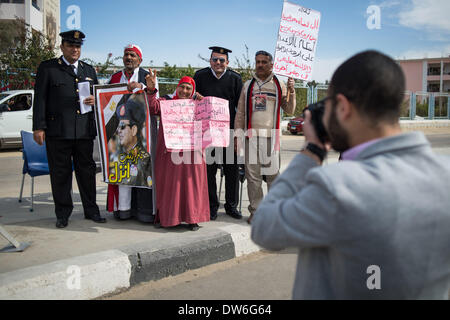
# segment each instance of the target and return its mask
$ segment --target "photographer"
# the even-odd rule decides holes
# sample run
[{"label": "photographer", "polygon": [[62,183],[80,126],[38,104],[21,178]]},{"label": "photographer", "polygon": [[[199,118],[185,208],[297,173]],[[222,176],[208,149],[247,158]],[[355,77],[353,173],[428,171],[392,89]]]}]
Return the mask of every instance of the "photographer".
[{"label": "photographer", "polygon": [[[324,144],[317,136],[315,127],[311,122],[311,111],[307,111],[304,127],[305,147],[273,185],[270,191],[257,210],[252,223],[252,240],[267,249],[278,250],[289,247],[299,247],[297,271],[293,294],[294,299],[447,299],[450,285],[450,200],[447,193],[450,188],[450,159],[435,154],[423,133],[417,132],[402,134],[398,118],[405,88],[405,77],[395,61],[379,52],[365,51],[349,59],[335,71],[324,106],[323,124],[328,134],[328,142]],[[321,167],[329,143],[336,151],[343,152],[343,162]]]}]

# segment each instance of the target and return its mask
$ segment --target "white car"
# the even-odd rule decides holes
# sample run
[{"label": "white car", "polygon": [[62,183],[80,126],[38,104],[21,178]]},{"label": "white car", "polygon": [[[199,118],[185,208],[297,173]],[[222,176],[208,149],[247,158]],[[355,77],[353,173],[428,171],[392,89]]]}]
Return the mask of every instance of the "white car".
[{"label": "white car", "polygon": [[[18,148],[22,147],[20,131],[22,130],[32,132],[32,104],[34,100],[34,90],[16,90],[10,91],[0,92],[0,149],[14,148]],[[95,139],[93,156],[95,163],[96,161],[97,172],[101,172],[100,157],[98,143],[98,139]]]},{"label": "white car", "polygon": [[34,90],[16,90],[10,91],[0,92],[0,149],[13,148],[19,148],[22,146],[20,132],[21,130],[32,131],[32,105],[34,97]]}]

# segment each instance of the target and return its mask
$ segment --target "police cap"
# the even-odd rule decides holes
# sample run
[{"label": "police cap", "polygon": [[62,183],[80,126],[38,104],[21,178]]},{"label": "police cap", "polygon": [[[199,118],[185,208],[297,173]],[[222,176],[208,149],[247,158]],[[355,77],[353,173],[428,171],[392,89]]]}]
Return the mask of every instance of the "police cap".
[{"label": "police cap", "polygon": [[211,49],[213,53],[215,53],[226,54],[228,58],[228,53],[232,53],[232,51],[228,49],[222,47],[216,46],[212,46],[214,47],[209,47],[210,51]]},{"label": "police cap", "polygon": [[146,116],[144,106],[143,106],[133,99],[128,99],[123,105],[119,105],[116,110],[116,114],[119,120],[129,120],[131,125],[135,124],[139,127],[142,127]]},{"label": "police cap", "polygon": [[68,31],[60,33],[60,35],[62,38],[62,42],[64,42],[65,41],[70,43],[82,45],[83,43],[83,39],[85,38],[85,34],[82,32],[78,30],[72,30]]}]

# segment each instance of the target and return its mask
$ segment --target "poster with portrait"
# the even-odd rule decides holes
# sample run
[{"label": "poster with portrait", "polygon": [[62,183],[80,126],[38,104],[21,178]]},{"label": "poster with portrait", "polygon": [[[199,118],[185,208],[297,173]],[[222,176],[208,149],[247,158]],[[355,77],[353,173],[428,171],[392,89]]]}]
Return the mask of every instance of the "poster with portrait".
[{"label": "poster with portrait", "polygon": [[149,115],[144,92],[140,91],[136,93],[128,92],[126,84],[113,84],[111,85],[98,85],[93,88],[96,100],[95,110],[97,123],[97,127],[104,182],[117,185],[124,185],[143,188],[153,188],[152,174],[156,147],[156,119]]}]

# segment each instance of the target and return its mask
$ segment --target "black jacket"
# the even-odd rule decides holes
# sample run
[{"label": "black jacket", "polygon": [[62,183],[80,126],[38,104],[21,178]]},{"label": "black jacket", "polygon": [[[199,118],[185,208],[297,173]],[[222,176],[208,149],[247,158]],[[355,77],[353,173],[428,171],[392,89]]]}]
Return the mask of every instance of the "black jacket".
[{"label": "black jacket", "polygon": [[243,85],[241,77],[239,74],[230,69],[223,75],[221,79],[217,79],[212,73],[211,68],[207,67],[196,72],[193,78],[196,84],[196,91],[205,97],[212,96],[228,100],[229,101],[230,123],[230,129],[234,129],[234,121],[241,92]]},{"label": "black jacket", "polygon": [[61,58],[44,61],[41,63],[38,69],[36,80],[34,101],[33,108],[33,131],[43,129],[48,137],[63,139],[93,139],[96,135],[95,117],[94,112],[90,112],[83,115],[80,111],[80,107],[78,91],[78,83],[89,81],[91,88],[91,95],[93,85],[98,83],[96,72],[93,67],[79,60],[77,76],[73,71]]}]

